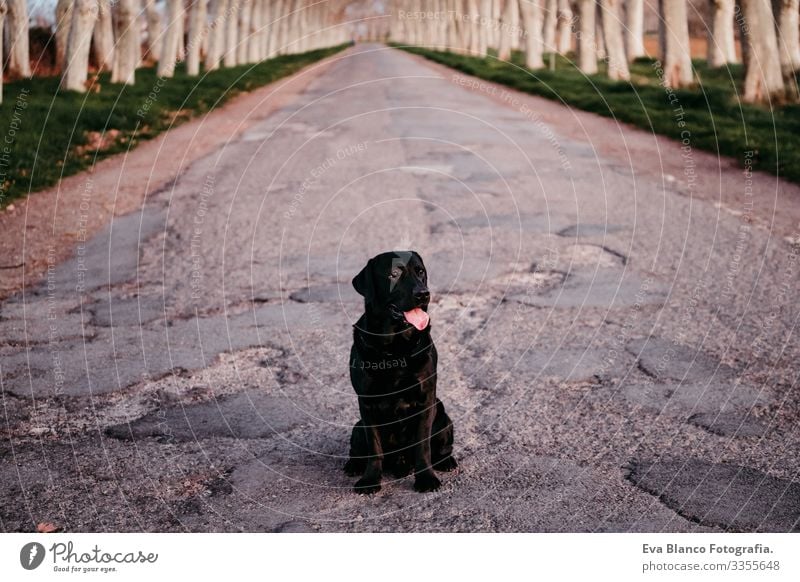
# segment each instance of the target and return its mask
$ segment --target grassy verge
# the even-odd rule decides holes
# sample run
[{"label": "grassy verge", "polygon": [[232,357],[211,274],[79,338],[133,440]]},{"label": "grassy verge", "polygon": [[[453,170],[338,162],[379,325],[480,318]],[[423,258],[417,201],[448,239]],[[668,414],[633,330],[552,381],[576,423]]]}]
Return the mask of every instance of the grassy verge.
[{"label": "grassy verge", "polygon": [[216,108],[237,94],[254,89],[296,72],[305,66],[342,50],[345,45],[294,55],[281,56],[258,64],[221,69],[196,77],[188,77],[181,66],[172,79],[160,79],[153,68],[137,69],[135,86],[110,84],[109,74],[100,75],[94,90],[84,94],[58,91],[58,78],[34,78],[9,84],[4,87],[4,101],[0,107],[0,208],[20,197],[55,184],[61,178],[84,170],[101,158],[130,149],[142,140],[147,140],[183,121]]},{"label": "grassy verge", "polygon": [[739,98],[743,71],[741,66],[710,70],[701,60],[694,63],[700,81],[695,88],[674,91],[671,97],[660,84],[654,60],[638,59],[631,67],[632,82],[614,82],[605,77],[602,70],[598,75],[584,76],[569,59],[557,57],[554,69],[531,71],[525,68],[523,54],[514,54],[510,64],[491,57],[480,58],[413,47],[398,47],[473,76],[508,86],[521,91],[560,101],[570,106],[620,120],[650,131],[681,141],[688,137],[692,147],[736,158],[743,165],[747,152],[753,152],[753,168],[773,173],[800,184],[800,104],[783,105],[772,110],[740,103]]}]

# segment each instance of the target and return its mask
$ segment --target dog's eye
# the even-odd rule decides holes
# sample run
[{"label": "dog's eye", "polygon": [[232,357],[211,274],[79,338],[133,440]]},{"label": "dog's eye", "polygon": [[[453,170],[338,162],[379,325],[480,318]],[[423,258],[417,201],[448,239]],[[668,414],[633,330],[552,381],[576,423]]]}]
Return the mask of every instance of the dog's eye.
[{"label": "dog's eye", "polygon": [[421,268],[418,268],[417,270],[417,274],[421,276],[425,274],[425,270]]},{"label": "dog's eye", "polygon": [[394,268],[390,273],[389,277],[393,279],[398,278],[401,274],[401,270],[398,268]]}]

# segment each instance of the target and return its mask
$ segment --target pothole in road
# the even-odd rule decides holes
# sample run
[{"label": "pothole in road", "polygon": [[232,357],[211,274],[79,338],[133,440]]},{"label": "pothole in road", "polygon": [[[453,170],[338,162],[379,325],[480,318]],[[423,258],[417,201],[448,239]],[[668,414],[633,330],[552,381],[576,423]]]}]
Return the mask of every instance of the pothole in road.
[{"label": "pothole in road", "polygon": [[578,243],[559,249],[559,257],[563,264],[570,265],[570,267],[579,266],[604,267],[615,267],[624,266],[627,262],[627,257],[623,254],[606,247],[598,245]]},{"label": "pothole in road", "polygon": [[668,507],[683,517],[704,525],[735,531],[800,532],[800,484],[771,476],[753,468],[722,463],[716,463],[695,459],[680,460],[632,461],[625,477],[637,487],[656,497]]}]

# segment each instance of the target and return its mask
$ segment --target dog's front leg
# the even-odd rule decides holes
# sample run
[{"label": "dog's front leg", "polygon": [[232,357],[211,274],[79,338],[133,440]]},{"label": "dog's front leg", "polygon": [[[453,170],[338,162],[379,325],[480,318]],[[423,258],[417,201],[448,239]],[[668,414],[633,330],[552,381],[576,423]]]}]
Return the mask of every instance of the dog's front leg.
[{"label": "dog's front leg", "polygon": [[362,477],[355,485],[355,492],[362,494],[369,494],[377,492],[381,489],[382,466],[384,454],[379,430],[376,422],[371,415],[362,410],[362,418],[364,421],[364,429],[367,437],[368,455],[366,468]]},{"label": "dog's front leg", "polygon": [[431,439],[432,427],[436,411],[435,399],[430,399],[420,417],[416,435],[415,456],[415,477],[414,489],[419,492],[425,492],[437,490],[440,487],[441,483],[434,473],[431,462]]}]

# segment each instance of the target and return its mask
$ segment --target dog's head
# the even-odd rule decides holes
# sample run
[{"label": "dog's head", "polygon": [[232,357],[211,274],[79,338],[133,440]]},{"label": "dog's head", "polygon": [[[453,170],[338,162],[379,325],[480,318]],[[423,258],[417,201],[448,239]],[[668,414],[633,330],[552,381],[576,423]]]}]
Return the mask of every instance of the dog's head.
[{"label": "dog's head", "polygon": [[393,251],[380,254],[369,260],[367,264],[352,281],[354,289],[364,297],[367,311],[382,318],[399,322],[404,322],[421,331],[428,327],[429,321],[427,311],[430,299],[430,293],[427,286],[427,273],[422,259],[419,254],[413,251]]}]

